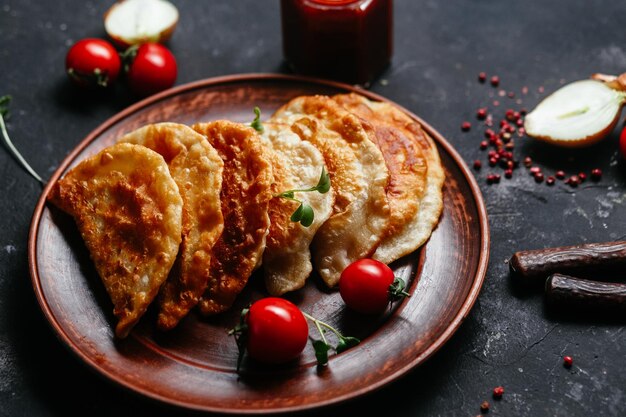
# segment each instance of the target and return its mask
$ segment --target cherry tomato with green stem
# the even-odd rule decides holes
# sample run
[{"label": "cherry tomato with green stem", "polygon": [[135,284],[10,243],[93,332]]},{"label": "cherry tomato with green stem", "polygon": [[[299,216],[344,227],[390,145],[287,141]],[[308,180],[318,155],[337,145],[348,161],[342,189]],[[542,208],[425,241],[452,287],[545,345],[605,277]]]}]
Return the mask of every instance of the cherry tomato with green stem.
[{"label": "cherry tomato with green stem", "polygon": [[268,363],[282,363],[290,361],[298,357],[307,344],[309,331],[306,319],[300,310],[292,303],[285,299],[274,297],[267,297],[252,304],[245,316],[245,321],[247,328],[246,350],[251,357],[261,362]]},{"label": "cherry tomato with green stem", "polygon": [[175,56],[164,46],[157,43],[146,43],[141,45],[132,47],[124,53],[124,58],[126,62],[127,72],[127,81],[132,92],[140,96],[147,96],[169,88],[173,86],[176,80],[177,74],[177,66]]},{"label": "cherry tomato with green stem", "polygon": [[382,312],[388,307],[391,302],[408,295],[404,290],[404,282],[400,279],[395,277],[393,271],[384,263],[371,259],[362,259],[354,262],[344,269],[340,277],[339,286],[341,297],[349,308],[358,312],[365,314],[377,314]]},{"label": "cherry tomato with green stem", "polygon": [[113,45],[103,39],[88,38],[79,41],[70,48],[66,57],[66,70],[68,75],[73,83],[81,87],[92,88],[101,88],[108,87],[116,81],[119,75],[121,67],[121,60]]}]

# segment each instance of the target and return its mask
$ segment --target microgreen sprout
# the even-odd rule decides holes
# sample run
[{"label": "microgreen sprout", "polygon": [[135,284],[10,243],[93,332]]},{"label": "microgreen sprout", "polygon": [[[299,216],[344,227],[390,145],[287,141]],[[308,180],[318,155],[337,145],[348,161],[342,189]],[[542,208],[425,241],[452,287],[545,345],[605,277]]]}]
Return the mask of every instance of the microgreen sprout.
[{"label": "microgreen sprout", "polygon": [[250,126],[260,133],[264,133],[264,128],[260,120],[261,112],[259,107],[257,106],[258,107],[254,107],[255,118],[254,119],[250,124]]},{"label": "microgreen sprout", "polygon": [[297,189],[285,191],[279,194],[277,194],[273,197],[288,199],[300,203],[297,209],[291,215],[290,220],[294,222],[300,222],[304,227],[308,227],[313,223],[314,217],[314,212],[311,206],[299,199],[295,197],[295,193],[300,192],[317,192],[324,194],[330,190],[330,178],[325,168],[323,168],[317,185],[306,189]]},{"label": "microgreen sprout", "polygon": [[[338,354],[346,350],[359,344],[360,340],[357,338],[343,335],[336,329],[330,325],[304,312],[302,314],[309,320],[314,323],[321,337],[321,340],[312,340],[312,344],[314,348],[318,365],[323,366],[328,363],[328,352],[332,349]],[[329,329],[336,337],[338,341],[336,346],[331,346],[325,334]]]}]

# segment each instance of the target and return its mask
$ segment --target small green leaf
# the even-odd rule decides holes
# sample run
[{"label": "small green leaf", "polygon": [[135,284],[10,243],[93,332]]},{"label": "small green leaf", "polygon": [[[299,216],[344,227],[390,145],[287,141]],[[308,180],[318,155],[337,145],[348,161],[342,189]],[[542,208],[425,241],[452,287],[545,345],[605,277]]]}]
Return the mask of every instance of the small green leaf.
[{"label": "small green leaf", "polygon": [[312,340],[312,344],[314,348],[317,361],[318,365],[323,366],[328,363],[328,352],[330,348],[328,344],[321,340]]},{"label": "small green leaf", "polygon": [[331,186],[329,174],[326,171],[324,166],[320,178],[316,187],[315,187],[319,193],[323,194],[329,191]]},{"label": "small green leaf", "polygon": [[290,218],[291,221],[294,222],[300,222],[302,218],[303,214],[303,210],[304,205],[301,203],[299,207],[293,212]]},{"label": "small green leaf", "polygon": [[254,107],[255,119],[251,122],[250,126],[256,130],[260,133],[264,133],[264,128],[260,120],[261,112],[259,107]]},{"label": "small green leaf", "polygon": [[352,347],[357,346],[360,342],[361,341],[357,338],[353,337],[344,337],[339,340],[336,350],[337,353],[340,353]]},{"label": "small green leaf", "polygon": [[302,209],[301,217],[300,218],[300,222],[304,227],[308,227],[313,223],[314,217],[314,212],[311,206],[307,205],[309,204],[302,203],[301,205]]},{"label": "small green leaf", "polygon": [[4,117],[8,116],[9,106],[10,102],[12,98],[8,94],[4,96],[0,97],[0,115]]}]

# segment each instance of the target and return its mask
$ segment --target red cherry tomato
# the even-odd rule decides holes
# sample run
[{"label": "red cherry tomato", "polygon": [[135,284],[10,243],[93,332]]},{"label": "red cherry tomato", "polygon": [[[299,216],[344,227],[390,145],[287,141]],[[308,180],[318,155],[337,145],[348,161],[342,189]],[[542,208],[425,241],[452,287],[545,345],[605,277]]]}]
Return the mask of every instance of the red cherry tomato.
[{"label": "red cherry tomato", "polygon": [[283,363],[296,358],[306,346],[308,338],[308,327],[307,322],[301,311],[292,303],[282,298],[269,297],[260,300],[251,305],[246,318],[248,336],[246,349],[249,355],[256,360],[267,363]]},{"label": "red cherry tomato", "polygon": [[147,96],[166,89],[174,85],[177,75],[177,66],[175,58],[171,52],[165,47],[157,43],[147,43],[139,46],[135,56],[129,66],[127,75],[129,86],[134,93],[141,96]]},{"label": "red cherry tomato", "polygon": [[621,154],[624,159],[626,159],[626,126],[625,126],[622,131],[620,135],[620,144],[619,142]]},{"label": "red cherry tomato", "polygon": [[358,312],[368,314],[381,313],[386,309],[390,301],[389,296],[389,288],[395,279],[393,271],[384,263],[370,259],[362,259],[354,262],[344,269],[340,277],[339,286],[341,296],[348,307]]},{"label": "red cherry tomato", "polygon": [[78,41],[70,49],[66,57],[66,70],[72,81],[76,84],[82,87],[107,87],[115,82],[120,72],[121,64],[121,60],[116,50],[109,42],[99,39],[89,38]]}]

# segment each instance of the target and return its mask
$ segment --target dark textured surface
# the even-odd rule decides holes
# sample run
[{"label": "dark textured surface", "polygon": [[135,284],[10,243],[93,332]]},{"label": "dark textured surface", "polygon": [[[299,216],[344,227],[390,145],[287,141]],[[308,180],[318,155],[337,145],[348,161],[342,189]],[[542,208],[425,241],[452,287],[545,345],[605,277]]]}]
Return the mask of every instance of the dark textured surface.
[{"label": "dark textured surface", "polygon": [[[395,415],[428,416],[474,416],[485,398],[492,403],[490,415],[527,416],[626,415],[626,337],[623,320],[557,315],[546,309],[540,294],[526,292],[509,284],[506,260],[516,250],[625,238],[626,166],[617,153],[617,129],[607,140],[589,150],[565,151],[524,140],[515,152],[521,156],[530,155],[548,174],[562,168],[573,173],[598,167],[606,173],[600,184],[586,183],[575,190],[561,184],[551,187],[536,184],[521,168],[514,178],[489,187],[485,184],[486,166],[479,175],[490,217],[492,236],[491,262],[483,290],[476,305],[456,335],[430,361],[401,380],[365,398],[311,415],[367,414],[375,408],[393,410]],[[620,73],[626,69],[623,26],[626,21],[626,3],[613,1],[566,0],[513,2],[452,0],[448,1],[396,1],[395,54],[391,68],[371,89],[407,107],[438,128],[468,161],[485,157],[478,148],[481,130],[460,133],[460,122],[473,119],[476,108],[501,100],[500,115],[510,99],[497,97],[498,89],[476,82],[478,71],[500,75],[502,89],[518,93],[528,85],[522,104],[532,109],[539,99],[538,86],[550,92],[564,82],[585,78],[592,72]],[[31,215],[41,187],[17,166],[7,153],[0,152],[0,369],[0,416],[96,415],[172,415],[175,411],[124,391],[92,374],[58,343],[35,301],[27,269],[26,240]],[[14,96],[9,129],[16,144],[45,177],[88,132],[135,100],[121,90],[96,97],[78,93],[69,87],[62,70],[67,46],[83,37],[103,35],[101,18],[107,2],[4,0],[0,2],[0,93]],[[180,64],[178,84],[207,77],[236,73],[282,71],[278,1],[196,1],[176,1],[183,17],[170,45]],[[501,384],[506,390],[502,401],[491,400],[490,391]],[[572,369],[562,367],[562,354],[574,357]]]}]

